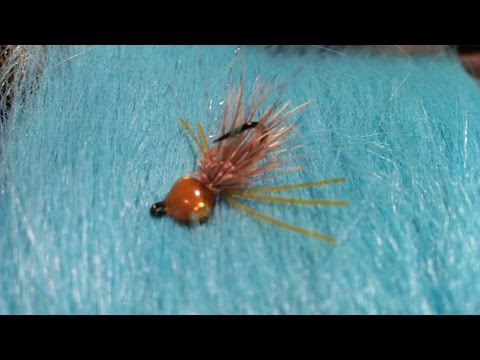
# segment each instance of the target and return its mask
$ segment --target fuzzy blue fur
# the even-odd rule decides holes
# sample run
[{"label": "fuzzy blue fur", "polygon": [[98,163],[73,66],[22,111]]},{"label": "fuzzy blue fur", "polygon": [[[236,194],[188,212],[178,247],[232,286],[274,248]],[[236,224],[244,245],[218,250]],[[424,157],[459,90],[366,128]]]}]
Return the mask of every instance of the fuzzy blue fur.
[{"label": "fuzzy blue fur", "polygon": [[[302,70],[291,82],[284,95],[296,104],[313,98],[314,104],[294,117],[301,133],[297,139],[307,154],[304,170],[279,177],[274,183],[290,183],[342,176],[348,177],[348,183],[288,192],[291,197],[348,199],[352,204],[346,208],[313,207],[244,201],[249,206],[287,222],[336,236],[339,244],[334,246],[250,218],[220,200],[209,222],[189,229],[168,218],[156,219],[149,215],[150,204],[161,199],[176,179],[194,169],[197,152],[177,121],[180,115],[193,125],[200,120],[212,135],[221,112],[234,46],[138,46],[56,47],[33,51],[30,63],[38,62],[45,73],[34,83],[35,72],[27,72],[26,91],[20,92],[0,135],[3,150],[0,172],[0,314],[182,313],[263,314],[451,314],[480,313],[480,187],[479,148],[480,90],[450,54],[415,58],[364,53],[288,55],[273,56],[261,48],[242,48],[247,83],[251,86],[256,76],[284,81],[301,66]],[[207,115],[207,99],[211,101],[211,116]]]}]

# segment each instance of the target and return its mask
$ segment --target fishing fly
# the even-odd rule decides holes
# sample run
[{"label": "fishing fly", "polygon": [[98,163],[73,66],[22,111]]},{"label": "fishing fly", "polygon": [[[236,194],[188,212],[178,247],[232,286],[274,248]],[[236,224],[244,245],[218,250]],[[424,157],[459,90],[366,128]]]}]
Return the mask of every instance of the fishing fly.
[{"label": "fishing fly", "polygon": [[239,198],[288,204],[332,206],[347,206],[349,202],[342,200],[305,199],[273,196],[268,194],[273,192],[312,187],[344,182],[344,177],[292,184],[254,187],[250,185],[269,176],[274,176],[273,171],[290,171],[299,167],[288,167],[284,166],[294,159],[291,155],[292,148],[283,146],[292,138],[292,131],[295,127],[295,123],[290,123],[289,119],[310,104],[306,102],[289,110],[290,101],[283,101],[280,96],[258,116],[257,113],[264,104],[272,88],[272,82],[260,82],[258,76],[251,94],[244,99],[243,73],[235,90],[229,89],[218,136],[209,145],[202,124],[197,124],[198,136],[184,119],[180,118],[180,123],[198,147],[199,155],[196,171],[177,180],[163,200],[153,204],[150,211],[152,215],[157,217],[167,215],[184,224],[201,223],[209,218],[218,196],[222,196],[230,205],[252,217],[297,233],[333,243],[337,242],[334,237],[290,224],[271,217],[246,206]]}]

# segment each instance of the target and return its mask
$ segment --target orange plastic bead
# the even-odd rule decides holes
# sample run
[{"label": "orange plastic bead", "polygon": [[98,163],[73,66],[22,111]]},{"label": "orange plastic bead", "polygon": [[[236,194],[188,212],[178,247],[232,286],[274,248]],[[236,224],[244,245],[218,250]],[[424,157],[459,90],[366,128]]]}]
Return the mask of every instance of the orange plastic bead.
[{"label": "orange plastic bead", "polygon": [[[204,221],[209,217],[215,202],[215,193],[196,179],[191,177],[185,176],[176,181],[162,203],[163,207],[162,211],[180,222],[187,224],[194,222],[200,222]],[[154,210],[152,206],[152,212]]]}]

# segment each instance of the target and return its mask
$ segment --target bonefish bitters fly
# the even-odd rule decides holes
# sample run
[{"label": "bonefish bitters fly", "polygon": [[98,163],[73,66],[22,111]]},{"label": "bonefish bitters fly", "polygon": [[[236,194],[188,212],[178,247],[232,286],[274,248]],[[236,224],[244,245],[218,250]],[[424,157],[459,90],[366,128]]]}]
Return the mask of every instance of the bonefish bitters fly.
[{"label": "bonefish bitters fly", "polygon": [[337,242],[333,237],[286,223],[256,211],[241,203],[237,198],[242,198],[290,204],[299,204],[333,206],[348,206],[348,201],[287,198],[267,195],[265,193],[344,182],[346,178],[334,178],[302,183],[259,187],[250,187],[250,185],[275,169],[292,170],[283,167],[291,158],[290,153],[291,148],[281,148],[291,137],[295,124],[286,121],[293,115],[307,106],[307,102],[287,111],[290,101],[283,101],[279,98],[259,116],[255,116],[260,107],[264,104],[272,86],[270,83],[260,83],[257,77],[252,94],[244,100],[243,75],[235,91],[229,90],[223,114],[219,136],[209,145],[201,124],[197,125],[198,137],[185,120],[180,118],[180,123],[184,127],[198,147],[200,155],[195,172],[176,181],[164,200],[151,205],[151,215],[158,216],[167,214],[179,222],[187,224],[204,221],[209,218],[217,196],[223,196],[230,205],[253,217],[298,233],[327,241],[331,243]]}]

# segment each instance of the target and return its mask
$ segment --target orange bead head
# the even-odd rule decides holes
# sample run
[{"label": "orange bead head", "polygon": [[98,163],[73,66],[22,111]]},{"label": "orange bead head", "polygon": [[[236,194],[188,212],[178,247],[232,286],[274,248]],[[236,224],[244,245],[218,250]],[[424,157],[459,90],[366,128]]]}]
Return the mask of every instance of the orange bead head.
[{"label": "orange bead head", "polygon": [[198,222],[202,222],[208,219],[215,203],[215,193],[198,180],[192,177],[186,176],[176,181],[163,201],[158,202],[152,205],[151,210],[151,214],[158,217],[167,214],[176,220],[182,223],[187,224]]}]

